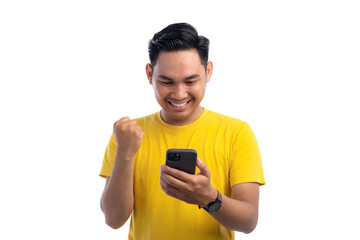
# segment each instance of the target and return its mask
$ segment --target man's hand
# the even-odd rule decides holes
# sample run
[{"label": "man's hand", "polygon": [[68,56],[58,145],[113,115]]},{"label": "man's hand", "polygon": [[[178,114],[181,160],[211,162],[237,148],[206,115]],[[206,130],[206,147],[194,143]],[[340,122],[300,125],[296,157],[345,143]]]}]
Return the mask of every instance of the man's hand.
[{"label": "man's hand", "polygon": [[198,157],[197,162],[197,166],[200,171],[197,175],[193,175],[162,164],[161,169],[160,184],[163,191],[168,195],[188,203],[198,205],[202,207],[207,207],[208,203],[215,200],[217,196],[217,190],[212,186],[210,181],[211,175],[210,171],[205,164]]},{"label": "man's hand", "polygon": [[142,129],[137,123],[136,120],[132,120],[128,117],[124,117],[115,122],[113,128],[113,132],[115,139],[117,143],[117,154],[121,155],[123,159],[132,160],[141,145],[143,137],[145,133]]}]

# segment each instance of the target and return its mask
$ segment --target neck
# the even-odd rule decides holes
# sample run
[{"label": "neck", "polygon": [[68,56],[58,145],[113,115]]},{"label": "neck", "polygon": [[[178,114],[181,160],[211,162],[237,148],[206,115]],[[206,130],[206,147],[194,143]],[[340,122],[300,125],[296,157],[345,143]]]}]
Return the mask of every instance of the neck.
[{"label": "neck", "polygon": [[183,126],[188,125],[196,121],[202,114],[204,110],[204,108],[200,106],[199,106],[196,111],[193,112],[188,118],[184,119],[172,119],[167,117],[164,111],[165,110],[161,110],[160,115],[163,121],[170,125],[177,126]]}]

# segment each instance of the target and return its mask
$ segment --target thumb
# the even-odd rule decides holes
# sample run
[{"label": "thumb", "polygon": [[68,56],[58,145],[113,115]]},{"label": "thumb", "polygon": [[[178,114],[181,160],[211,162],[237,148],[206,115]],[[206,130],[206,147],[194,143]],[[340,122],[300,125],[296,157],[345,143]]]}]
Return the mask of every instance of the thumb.
[{"label": "thumb", "polygon": [[209,170],[204,162],[199,159],[201,158],[197,158],[197,167],[199,168],[200,172],[199,174],[201,174],[205,176],[210,179],[211,175],[211,174],[210,170]]}]

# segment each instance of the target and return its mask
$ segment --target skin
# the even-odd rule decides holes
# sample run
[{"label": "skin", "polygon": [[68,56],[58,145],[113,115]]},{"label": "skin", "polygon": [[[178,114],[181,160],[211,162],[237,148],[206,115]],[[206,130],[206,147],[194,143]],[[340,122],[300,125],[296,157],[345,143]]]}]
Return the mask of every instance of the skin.
[{"label": "skin", "polygon": [[[210,80],[213,67],[212,62],[208,62],[206,70],[200,61],[199,55],[195,49],[191,50],[168,52],[161,52],[158,57],[157,63],[152,69],[150,63],[146,67],[146,72],[149,82],[153,87],[156,99],[161,107],[162,107],[161,116],[166,123],[177,126],[190,124],[200,117],[203,110],[200,104],[205,94],[206,85]],[[186,103],[189,102],[184,108],[177,108],[171,103],[180,104]]]},{"label": "skin", "polygon": [[132,211],[134,203],[133,184],[133,159],[138,149],[141,145],[144,132],[134,119],[132,120],[128,117],[124,117],[115,122],[113,128],[113,132],[117,144],[117,148],[114,165],[111,177],[107,177],[105,187],[101,199],[101,208],[105,216],[105,220],[108,225],[113,228],[116,229],[122,226],[128,219]]},{"label": "skin", "polygon": [[[177,126],[187,125],[197,120],[204,110],[200,105],[205,93],[206,85],[210,80],[213,69],[213,63],[209,61],[206,67],[202,65],[198,54],[195,49],[169,52],[160,52],[156,66],[146,65],[146,74],[149,82],[153,87],[156,99],[162,108],[161,115],[162,119],[169,124]],[[133,169],[133,159],[141,144],[144,132],[136,122],[126,117],[115,122],[113,132],[118,145],[112,176],[107,178],[105,188],[101,200],[101,207],[105,215],[106,224],[114,228],[119,228],[127,221],[133,208],[134,202],[132,175]],[[164,165],[161,166],[160,186],[165,193],[184,202],[205,207],[217,198],[217,191],[211,184],[211,173],[204,162],[198,159],[197,166],[200,171],[197,175],[192,175]],[[256,227],[258,217],[259,183],[243,183],[235,185],[231,188],[232,194],[231,198],[223,195],[221,209],[210,215],[221,224],[229,229],[249,233]]]}]

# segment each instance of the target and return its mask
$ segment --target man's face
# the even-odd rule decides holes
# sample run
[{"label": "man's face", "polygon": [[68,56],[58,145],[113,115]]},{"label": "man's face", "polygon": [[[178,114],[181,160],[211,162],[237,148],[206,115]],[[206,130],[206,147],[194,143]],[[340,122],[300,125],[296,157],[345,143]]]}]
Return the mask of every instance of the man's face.
[{"label": "man's face", "polygon": [[207,69],[202,65],[196,49],[192,49],[190,50],[183,50],[168,52],[160,52],[155,66],[152,71],[149,63],[146,67],[146,70],[149,81],[153,86],[156,98],[163,110],[160,114],[164,121],[172,125],[185,125],[194,122],[201,114],[203,110],[200,105],[205,93],[206,83],[209,82],[212,72],[212,64],[210,61],[207,65]]}]

